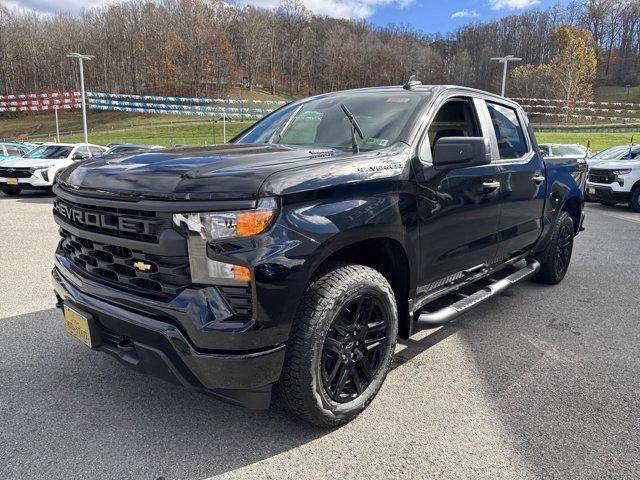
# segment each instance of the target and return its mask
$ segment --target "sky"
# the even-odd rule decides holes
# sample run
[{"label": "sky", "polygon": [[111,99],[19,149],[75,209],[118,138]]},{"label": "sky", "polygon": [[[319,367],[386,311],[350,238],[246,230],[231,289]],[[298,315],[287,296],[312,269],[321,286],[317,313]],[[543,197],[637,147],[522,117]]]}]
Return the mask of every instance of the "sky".
[{"label": "sky", "polygon": [[[534,8],[547,8],[557,0],[344,0],[303,0],[304,4],[316,14],[342,18],[365,19],[377,25],[384,26],[389,24],[408,25],[411,29],[430,34],[439,33],[446,34],[467,23],[486,21],[504,16],[522,12]],[[54,13],[58,11],[69,11],[76,14],[80,9],[114,3],[119,0],[0,0],[0,3],[22,9],[29,9],[44,13]],[[249,4],[267,8],[275,7],[279,0],[231,0],[231,3]]]}]

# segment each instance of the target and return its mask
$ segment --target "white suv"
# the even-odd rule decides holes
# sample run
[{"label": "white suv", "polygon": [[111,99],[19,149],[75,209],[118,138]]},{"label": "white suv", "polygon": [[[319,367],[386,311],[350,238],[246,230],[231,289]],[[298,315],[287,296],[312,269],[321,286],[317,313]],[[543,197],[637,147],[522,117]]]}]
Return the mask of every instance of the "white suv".
[{"label": "white suv", "polygon": [[[587,179],[586,191],[587,197],[604,205],[612,206],[618,203],[627,202],[630,208],[640,213],[640,146],[622,146],[611,148],[589,159],[589,171]],[[598,162],[598,157],[603,160]]]},{"label": "white suv", "polygon": [[57,171],[70,165],[74,162],[102,155],[107,148],[96,145],[82,143],[78,144],[64,143],[46,143],[34,149],[22,157],[0,163],[0,190],[7,195],[14,196],[19,195],[23,189],[51,189]]}]

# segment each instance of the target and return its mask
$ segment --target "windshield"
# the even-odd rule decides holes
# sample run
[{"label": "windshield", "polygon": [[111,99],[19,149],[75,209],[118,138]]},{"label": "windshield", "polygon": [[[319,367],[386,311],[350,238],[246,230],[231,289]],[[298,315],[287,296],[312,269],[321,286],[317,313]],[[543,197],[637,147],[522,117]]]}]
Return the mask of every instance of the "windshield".
[{"label": "windshield", "polygon": [[616,147],[611,147],[596,154],[591,158],[602,160],[606,160],[619,159],[629,153],[630,146],[614,146]]},{"label": "windshield", "polygon": [[120,153],[138,151],[142,151],[147,150],[147,148],[139,146],[114,146],[107,150],[103,155],[110,155]]},{"label": "windshield", "polygon": [[363,132],[363,138],[356,136],[361,150],[371,150],[384,148],[391,145],[397,141],[403,129],[416,110],[424,96],[414,92],[364,92],[360,93],[340,93],[287,106],[259,122],[234,142],[247,144],[264,143],[294,145],[344,149],[352,149],[352,124],[341,106],[345,105]]},{"label": "windshield", "polygon": [[28,153],[24,158],[41,159],[58,159],[67,158],[71,152],[73,147],[69,146],[53,145],[43,145],[36,148]]},{"label": "windshield", "polygon": [[553,148],[553,154],[559,156],[573,156],[577,155],[582,156],[586,155],[586,148],[581,146],[575,145],[554,145]]}]

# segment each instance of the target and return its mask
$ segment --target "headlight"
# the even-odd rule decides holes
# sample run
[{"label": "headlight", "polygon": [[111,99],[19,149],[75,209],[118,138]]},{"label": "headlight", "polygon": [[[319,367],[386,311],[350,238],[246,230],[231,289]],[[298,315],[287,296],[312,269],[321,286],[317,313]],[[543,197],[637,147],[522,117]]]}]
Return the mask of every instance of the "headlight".
[{"label": "headlight", "polygon": [[274,197],[259,199],[256,209],[222,212],[209,212],[174,214],[173,221],[179,228],[185,228],[192,233],[188,238],[188,249],[190,270],[193,283],[219,285],[245,285],[251,282],[252,274],[248,267],[234,264],[209,258],[207,254],[207,245],[209,241],[254,236],[263,232],[271,226],[278,213],[278,203]]},{"label": "headlight", "polygon": [[225,212],[209,212],[173,214],[173,222],[180,227],[185,226],[192,232],[199,234],[205,240],[216,240],[239,237],[248,237],[260,234],[269,227],[277,215],[278,207],[276,200],[272,197],[259,199],[256,209]]},{"label": "headlight", "polygon": [[616,175],[626,175],[632,172],[632,169],[622,169],[620,170],[615,170],[612,172]]}]

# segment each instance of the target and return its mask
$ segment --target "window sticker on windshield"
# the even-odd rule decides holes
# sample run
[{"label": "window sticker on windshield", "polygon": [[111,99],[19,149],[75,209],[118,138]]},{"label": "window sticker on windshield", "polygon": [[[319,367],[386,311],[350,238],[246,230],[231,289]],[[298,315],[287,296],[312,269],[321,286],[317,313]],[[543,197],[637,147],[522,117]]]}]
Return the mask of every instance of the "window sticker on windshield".
[{"label": "window sticker on windshield", "polygon": [[370,137],[366,140],[366,144],[382,146],[387,146],[389,141],[388,139],[380,139],[378,138]]},{"label": "window sticker on windshield", "polygon": [[408,103],[411,99],[407,96],[393,96],[387,98],[386,103]]}]

